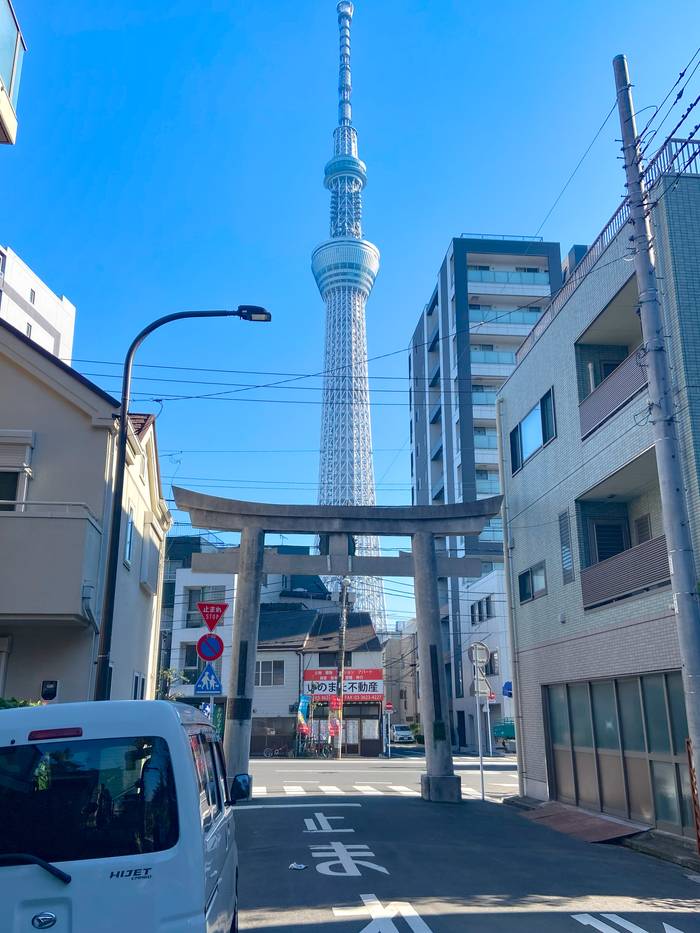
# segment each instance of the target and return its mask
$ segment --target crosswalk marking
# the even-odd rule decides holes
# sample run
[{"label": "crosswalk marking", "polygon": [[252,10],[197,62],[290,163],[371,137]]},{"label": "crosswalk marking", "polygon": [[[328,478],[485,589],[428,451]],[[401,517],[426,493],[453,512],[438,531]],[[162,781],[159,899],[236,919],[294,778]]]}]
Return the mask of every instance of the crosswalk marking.
[{"label": "crosswalk marking", "polygon": [[332,785],[319,785],[319,790],[327,794],[341,795],[345,794],[345,791],[336,786]]},{"label": "crosswalk marking", "polygon": [[298,785],[286,785],[286,783],[283,787],[285,794],[290,795],[306,795],[306,790],[302,786]]},{"label": "crosswalk marking", "polygon": [[257,786],[253,785],[253,797],[261,796],[265,796],[267,793],[267,788],[264,786]]},{"label": "crosswalk marking", "polygon": [[389,789],[398,793],[405,796],[419,796],[419,792],[411,789],[405,786],[397,785],[389,785]]},{"label": "crosswalk marking", "polygon": [[358,784],[354,785],[355,790],[356,790],[365,795],[383,795],[384,792],[370,785],[363,785]]}]

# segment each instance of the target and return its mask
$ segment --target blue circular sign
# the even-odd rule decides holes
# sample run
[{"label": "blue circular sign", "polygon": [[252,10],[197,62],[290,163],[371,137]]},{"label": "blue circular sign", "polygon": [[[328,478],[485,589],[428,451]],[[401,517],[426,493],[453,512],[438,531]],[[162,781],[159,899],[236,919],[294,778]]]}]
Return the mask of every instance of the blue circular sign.
[{"label": "blue circular sign", "polygon": [[197,643],[197,652],[200,658],[207,662],[211,662],[217,660],[223,654],[224,646],[223,642],[220,636],[214,633],[209,633],[202,636]]}]

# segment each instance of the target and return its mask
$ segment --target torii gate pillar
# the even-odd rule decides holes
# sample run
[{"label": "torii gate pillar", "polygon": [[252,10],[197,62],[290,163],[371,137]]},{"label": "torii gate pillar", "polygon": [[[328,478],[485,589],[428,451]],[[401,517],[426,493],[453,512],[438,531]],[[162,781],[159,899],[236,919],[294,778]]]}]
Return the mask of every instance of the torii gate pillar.
[{"label": "torii gate pillar", "polygon": [[432,532],[417,532],[412,535],[412,548],[414,563],[414,585],[416,602],[418,655],[421,680],[421,722],[425,739],[426,773],[421,775],[421,795],[424,799],[439,802],[461,802],[461,780],[454,773],[453,766],[446,680],[442,655],[442,642],[437,575],[437,565],[434,538]]}]

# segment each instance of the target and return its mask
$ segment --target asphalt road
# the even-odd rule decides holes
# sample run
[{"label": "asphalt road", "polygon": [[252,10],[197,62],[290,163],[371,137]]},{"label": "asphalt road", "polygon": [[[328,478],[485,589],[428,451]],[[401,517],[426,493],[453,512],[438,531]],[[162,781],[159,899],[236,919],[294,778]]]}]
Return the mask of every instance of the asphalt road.
[{"label": "asphalt road", "polygon": [[[523,818],[519,812],[496,801],[506,783],[515,784],[514,762],[508,759],[488,762],[488,792],[493,796],[484,802],[469,794],[460,805],[426,803],[416,795],[421,760],[402,758],[390,761],[349,759],[343,762],[270,760],[252,762],[257,797],[237,807],[236,819],[240,856],[241,931],[264,930],[270,933],[471,933],[550,933],[573,933],[586,927],[606,933],[700,933],[700,879],[692,880],[683,869],[618,846],[583,843]],[[469,788],[479,786],[474,759],[458,759],[457,766]],[[307,866],[291,870],[291,863]]]}]

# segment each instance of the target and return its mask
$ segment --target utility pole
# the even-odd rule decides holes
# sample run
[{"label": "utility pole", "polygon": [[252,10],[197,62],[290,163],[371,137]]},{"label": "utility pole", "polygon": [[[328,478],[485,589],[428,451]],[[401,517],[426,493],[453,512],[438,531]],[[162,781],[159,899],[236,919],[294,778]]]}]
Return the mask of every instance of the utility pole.
[{"label": "utility pole", "polygon": [[692,764],[696,775],[700,775],[700,705],[697,698],[700,681],[700,601],[697,590],[697,578],[681,464],[681,453],[677,433],[668,359],[658,292],[651,232],[650,204],[641,169],[640,143],[637,133],[627,62],[624,55],[617,55],[613,61],[630,211],[634,265],[639,296],[639,308],[648,374],[648,390],[662,505],[663,525],[668,551],[687,712],[688,732],[692,748]]},{"label": "utility pole", "polygon": [[337,759],[341,759],[342,755],[343,727],[343,693],[345,673],[345,654],[347,625],[349,580],[346,576],[341,580],[340,604],[339,639],[337,688],[338,707],[337,712],[338,716]]}]

